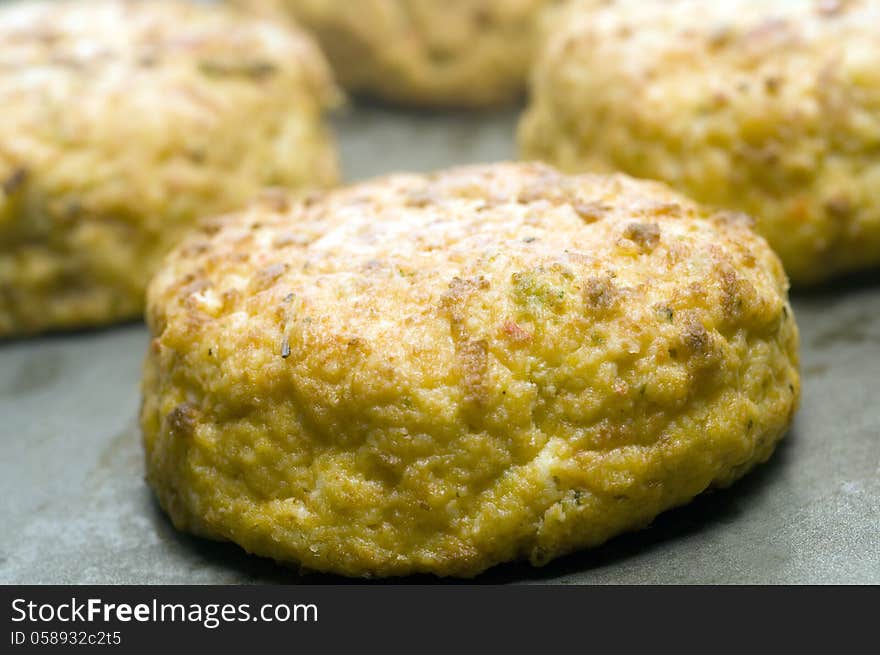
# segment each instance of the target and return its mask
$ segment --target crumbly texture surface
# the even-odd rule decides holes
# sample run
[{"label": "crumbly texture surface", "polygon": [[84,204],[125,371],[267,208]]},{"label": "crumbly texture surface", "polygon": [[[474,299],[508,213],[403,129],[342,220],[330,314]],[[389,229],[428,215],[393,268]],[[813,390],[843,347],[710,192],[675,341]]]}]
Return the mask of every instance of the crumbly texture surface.
[{"label": "crumbly texture surface", "polygon": [[711,215],[662,186],[621,177],[566,177],[543,165],[503,164],[424,175],[397,175],[288,205],[280,199],[213,222],[175,251],[148,289],[148,321],[153,337],[146,360],[141,417],[149,482],[178,529],[235,542],[256,554],[348,576],[388,576],[420,572],[469,577],[498,562],[526,558],[536,565],[649,523],[659,512],[686,502],[713,485],[726,485],[769,457],[791,421],[800,395],[796,330],[780,261],[740,216]]},{"label": "crumbly texture surface", "polygon": [[481,107],[507,104],[518,98],[524,91],[528,68],[535,49],[541,12],[546,6],[556,4],[556,0],[320,0],[232,0],[237,4],[253,9],[286,12],[315,33],[341,82],[351,91],[402,104],[429,107]]},{"label": "crumbly texture surface", "polygon": [[877,34],[880,14],[878,3],[855,0],[697,2],[692,0],[584,2],[576,0],[554,25],[533,76],[532,101],[519,129],[523,157],[547,160],[568,171],[623,171],[636,176],[663,180],[704,203],[741,210],[755,217],[758,229],[780,255],[794,284],[813,284],[846,272],[880,265],[880,39]]},{"label": "crumbly texture surface", "polygon": [[309,38],[293,29],[242,16],[232,10],[159,0],[138,2],[97,0],[93,1],[3,3],[0,12],[0,336],[96,325],[139,315],[143,309],[145,286],[161,258],[197,218],[243,207],[263,186],[323,186],[336,181],[336,155],[322,124],[321,113],[336,93],[323,58]]}]

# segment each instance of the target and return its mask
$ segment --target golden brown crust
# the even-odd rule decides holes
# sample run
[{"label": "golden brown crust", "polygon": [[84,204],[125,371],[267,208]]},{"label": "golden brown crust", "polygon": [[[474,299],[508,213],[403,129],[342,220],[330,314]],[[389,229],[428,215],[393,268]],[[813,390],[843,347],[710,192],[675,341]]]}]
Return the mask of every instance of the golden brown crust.
[{"label": "golden brown crust", "polygon": [[220,9],[162,0],[156,2],[93,1],[5,3],[0,10],[0,195],[0,335],[99,324],[140,314],[147,279],[161,257],[198,216],[239,208],[264,185],[325,185],[336,180],[335,156],[320,117],[335,91],[320,52],[303,33]]},{"label": "golden brown crust", "polygon": [[785,0],[739,0],[735,2],[697,2],[693,0],[616,1],[578,0],[555,23],[533,77],[532,103],[520,127],[523,157],[544,159],[570,171],[622,171],[642,177],[661,179],[702,202],[742,210],[754,216],[759,230],[779,254],[795,284],[812,284],[843,272],[880,264],[880,84],[880,44],[875,27],[880,21],[878,4],[859,0],[789,2]]},{"label": "golden brown crust", "polygon": [[429,176],[398,175],[291,203],[280,210],[278,199],[214,221],[176,250],[149,287],[148,322],[154,339],[147,358],[142,416],[149,482],[178,528],[236,542],[252,552],[344,575],[397,575],[418,572],[469,576],[499,562],[528,557],[535,564],[646,524],[662,510],[686,502],[712,484],[726,484],[769,456],[789,424],[799,396],[796,329],[786,297],[786,279],[776,255],[737,216],[711,215],[660,185],[620,177],[566,177],[545,166],[503,164],[457,169]]}]

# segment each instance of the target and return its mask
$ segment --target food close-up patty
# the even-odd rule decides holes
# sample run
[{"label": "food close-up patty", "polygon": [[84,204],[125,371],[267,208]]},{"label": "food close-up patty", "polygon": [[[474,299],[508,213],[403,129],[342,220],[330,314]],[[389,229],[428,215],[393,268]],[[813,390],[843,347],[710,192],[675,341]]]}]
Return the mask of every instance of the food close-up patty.
[{"label": "food close-up patty", "polygon": [[164,254],[198,218],[241,207],[264,186],[325,186],[336,181],[336,155],[322,123],[322,112],[337,96],[323,56],[309,38],[292,27],[246,17],[230,9],[166,1],[80,0],[69,2],[12,2],[0,7],[0,336],[97,325],[141,315],[146,283]]},{"label": "food close-up patty", "polygon": [[558,0],[230,0],[235,4],[254,10],[292,16],[317,36],[342,84],[353,92],[401,104],[425,107],[481,107],[503,105],[515,101],[524,91],[529,66],[539,38],[541,11]]},{"label": "food close-up patty", "polygon": [[780,261],[740,214],[708,211],[662,185],[621,176],[566,176],[542,164],[500,164],[461,168],[429,175],[401,174],[287,202],[278,197],[204,224],[171,254],[149,287],[147,315],[152,338],[145,366],[141,417],[148,481],[177,528],[209,538],[234,541],[248,551],[312,570],[367,577],[424,573],[469,577],[503,561],[528,559],[535,565],[648,524],[655,516],[713,487],[727,485],[770,456],[790,424],[799,400],[798,334]]},{"label": "food close-up patty", "polygon": [[523,157],[547,160],[567,171],[622,171],[636,176],[663,180],[702,203],[741,210],[755,217],[758,229],[780,256],[794,285],[821,283],[840,274],[880,266],[880,3],[856,0],[698,2],[694,0],[613,1],[575,0],[553,25],[533,75],[531,104],[519,128]]}]

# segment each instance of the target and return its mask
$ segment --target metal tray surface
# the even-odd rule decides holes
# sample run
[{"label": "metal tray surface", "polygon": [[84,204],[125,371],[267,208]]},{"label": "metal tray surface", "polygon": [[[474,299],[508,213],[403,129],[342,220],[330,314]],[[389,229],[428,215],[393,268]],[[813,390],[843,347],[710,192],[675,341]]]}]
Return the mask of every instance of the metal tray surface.
[{"label": "metal tray surface", "polygon": [[[731,488],[701,496],[688,506],[661,515],[649,529],[619,537],[599,548],[568,556],[537,569],[521,563],[496,567],[473,582],[638,583],[880,583],[880,273],[843,282],[827,289],[794,295],[793,301],[802,336],[803,402],[794,427],[771,461]],[[346,581],[330,576],[307,574],[249,555],[233,544],[214,543],[178,533],[159,510],[144,481],[137,417],[141,363],[149,337],[143,325],[135,323],[109,329],[0,342],[0,583],[317,583]],[[397,112],[373,106],[357,106],[334,118],[346,179],[355,180],[397,170],[429,170],[455,164],[513,158],[516,111],[492,114]],[[432,577],[402,580],[430,582]]]}]

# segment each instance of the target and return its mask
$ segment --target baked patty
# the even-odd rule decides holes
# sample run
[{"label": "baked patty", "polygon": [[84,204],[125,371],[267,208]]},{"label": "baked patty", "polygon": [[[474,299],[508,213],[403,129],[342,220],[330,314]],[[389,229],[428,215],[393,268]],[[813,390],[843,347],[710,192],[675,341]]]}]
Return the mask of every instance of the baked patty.
[{"label": "baked patty", "polygon": [[543,9],[558,0],[330,0],[232,0],[236,4],[257,10],[282,11],[313,31],[331,62],[338,78],[351,91],[400,104],[427,107],[484,107],[511,103],[523,93],[529,66],[539,34],[539,18]]},{"label": "baked patty", "polygon": [[858,0],[738,0],[727,2],[699,2],[692,0],[576,1],[554,22],[533,77],[532,102],[519,130],[523,157],[544,159],[568,171],[622,171],[637,176],[663,180],[702,203],[741,210],[755,217],[758,230],[778,253],[795,285],[815,284],[846,272],[880,265],[880,34],[880,5]]},{"label": "baked patty", "polygon": [[165,1],[94,1],[10,3],[0,9],[0,336],[103,324],[141,314],[146,283],[165,253],[197,218],[241,207],[264,186],[299,187],[332,183],[336,177],[335,153],[322,124],[321,113],[336,93],[318,48],[302,33],[220,8]]},{"label": "baked patty", "polygon": [[503,164],[456,169],[431,175],[397,175],[286,204],[279,199],[209,223],[172,253],[148,290],[148,322],[153,337],[146,362],[141,416],[149,482],[178,529],[236,542],[248,551],[312,569],[352,576],[386,576],[418,572],[469,577],[499,562],[525,558],[536,564],[647,524],[661,511],[687,502],[711,486],[728,484],[770,456],[792,419],[799,397],[797,330],[787,298],[787,281],[777,257],[741,216],[708,212],[659,184],[617,176],[565,176],[544,165]]}]

